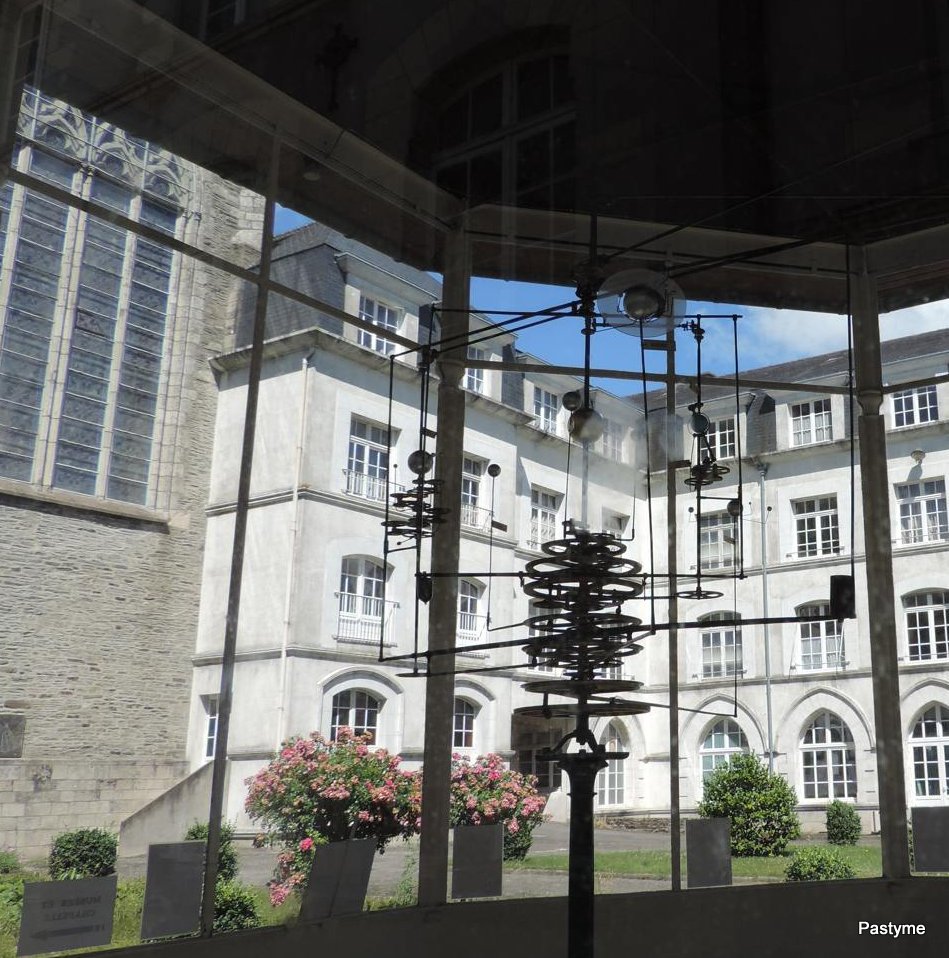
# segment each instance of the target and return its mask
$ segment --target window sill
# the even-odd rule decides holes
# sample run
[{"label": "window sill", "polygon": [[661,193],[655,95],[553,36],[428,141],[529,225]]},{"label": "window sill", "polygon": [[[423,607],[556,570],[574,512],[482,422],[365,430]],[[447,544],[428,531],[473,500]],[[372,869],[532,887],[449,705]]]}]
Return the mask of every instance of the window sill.
[{"label": "window sill", "polygon": [[4,496],[56,506],[66,509],[111,516],[159,525],[175,527],[187,524],[187,519],[183,522],[177,521],[166,512],[115,500],[109,500],[56,489],[41,487],[11,479],[0,478],[0,496]]}]

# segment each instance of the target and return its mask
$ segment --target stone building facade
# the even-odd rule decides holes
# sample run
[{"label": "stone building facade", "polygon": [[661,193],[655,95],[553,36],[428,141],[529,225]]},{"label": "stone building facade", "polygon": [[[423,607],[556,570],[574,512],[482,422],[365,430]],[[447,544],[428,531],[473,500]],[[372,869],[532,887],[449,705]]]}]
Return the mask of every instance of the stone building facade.
[{"label": "stone building facade", "polygon": [[[288,735],[355,725],[410,762],[421,760],[424,699],[422,680],[406,677],[407,663],[379,661],[379,635],[385,657],[410,651],[414,640],[414,565],[404,554],[382,555],[385,482],[405,482],[407,457],[418,445],[419,381],[414,353],[396,358],[390,423],[386,330],[425,341],[422,306],[439,298],[434,281],[315,224],[278,240],[274,270],[302,278],[329,303],[380,326],[379,336],[291,307],[273,313],[263,377],[229,753],[231,762],[227,815],[244,829],[243,783]],[[827,802],[836,797],[854,802],[870,828],[876,823],[876,775],[858,465],[851,474],[845,353],[750,371],[746,378],[777,384],[764,388],[704,392],[708,447],[727,471],[700,504],[682,481],[676,505],[680,589],[689,589],[699,568],[717,598],[680,600],[678,637],[681,716],[680,787],[684,811],[695,812],[705,775],[736,750],[756,751],[794,786],[806,824],[819,828]],[[577,382],[554,373],[468,370],[458,632],[459,668],[494,668],[457,677],[454,743],[459,753],[499,752],[522,770],[536,773],[556,815],[567,808],[558,770],[538,754],[567,730],[559,724],[512,715],[516,707],[537,703],[520,686],[545,674],[517,651],[464,652],[498,627],[516,626],[491,637],[526,637],[531,607],[516,578],[478,579],[478,570],[516,573],[581,510],[578,449],[569,458],[562,398]],[[947,384],[897,391],[888,402],[896,577],[908,792],[912,804],[949,801],[949,690],[946,643],[949,588],[942,572],[948,535],[945,489]],[[696,438],[690,427],[694,392],[679,394],[671,451],[663,428],[645,430],[642,399],[623,399],[600,391],[595,402],[608,421],[607,433],[590,454],[587,523],[625,539],[631,557],[665,574],[665,461],[694,459]],[[220,392],[191,717],[189,762],[197,768],[212,755],[240,414],[246,385],[247,348],[217,356]],[[599,811],[662,815],[669,809],[668,712],[658,707],[645,715],[596,721],[594,734],[630,756],[601,775],[597,795]],[[949,334],[937,331],[884,344],[885,375],[894,383],[938,377],[949,359]],[[643,640],[644,652],[623,662],[622,675],[645,682],[641,696],[659,706],[669,701],[668,639],[661,630]],[[855,572],[857,618],[838,623],[829,616],[830,576]],[[511,359],[519,355],[510,333],[479,342],[477,359]],[[765,614],[775,617],[811,616],[814,621],[739,626]],[[650,550],[645,471],[653,468],[651,513],[657,541]],[[827,394],[785,388],[798,381],[827,388]],[[729,499],[741,499],[740,522],[725,507]],[[419,633],[424,647],[427,610],[422,606]],[[664,395],[651,394],[648,406],[664,408]],[[485,320],[475,316],[473,335],[480,340]],[[628,610],[648,621],[646,606]]]},{"label": "stone building facade", "polygon": [[12,179],[0,188],[0,502],[6,547],[0,556],[0,580],[5,610],[0,632],[0,847],[14,847],[26,858],[42,854],[52,834],[75,826],[116,826],[119,820],[175,783],[188,771],[184,756],[190,676],[188,654],[196,624],[216,390],[208,358],[225,348],[232,333],[235,286],[227,275],[55,197],[58,189],[244,266],[257,256],[263,206],[259,198],[124,132],[35,91],[27,91],[20,115],[12,169],[37,184]]}]

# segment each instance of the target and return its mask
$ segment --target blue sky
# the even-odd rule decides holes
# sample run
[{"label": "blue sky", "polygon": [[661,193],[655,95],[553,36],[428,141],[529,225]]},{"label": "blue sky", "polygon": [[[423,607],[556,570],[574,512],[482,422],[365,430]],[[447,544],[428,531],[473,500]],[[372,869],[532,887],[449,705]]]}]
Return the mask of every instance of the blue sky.
[{"label": "blue sky", "polygon": [[[829,314],[690,302],[685,307],[686,314],[739,314],[739,368],[747,369],[847,348],[846,317]],[[509,282],[476,278],[472,281],[472,308],[480,310],[509,310],[530,311],[561,304],[574,298],[573,288]],[[518,347],[548,362],[561,365],[582,365],[583,349],[580,320],[566,317],[518,334]],[[949,300],[891,313],[881,318],[881,332],[885,339],[949,326]],[[638,338],[617,331],[604,330],[592,337],[592,365],[608,368],[634,370],[640,369],[640,350]],[[703,344],[703,369],[724,375],[734,370],[732,321],[708,319]],[[677,334],[677,365],[682,372],[694,368],[694,338],[681,330]],[[305,217],[278,206],[274,231],[279,234],[310,222]],[[626,380],[600,383],[614,392],[626,393],[638,388]],[[653,353],[652,369],[664,368],[665,360],[663,353]]]}]

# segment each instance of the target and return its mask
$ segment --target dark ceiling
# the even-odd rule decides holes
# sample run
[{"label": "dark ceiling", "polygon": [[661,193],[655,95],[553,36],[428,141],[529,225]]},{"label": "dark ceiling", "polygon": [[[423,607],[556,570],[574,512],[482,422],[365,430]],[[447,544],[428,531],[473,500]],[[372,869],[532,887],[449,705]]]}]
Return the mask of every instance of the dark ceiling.
[{"label": "dark ceiling", "polygon": [[439,269],[445,233],[463,224],[472,235],[476,274],[564,283],[588,248],[591,214],[598,215],[598,246],[610,269],[633,266],[672,272],[690,297],[839,309],[845,301],[843,244],[869,246],[885,309],[949,296],[941,232],[949,221],[949,116],[947,110],[949,7],[931,0],[765,3],[657,0],[585,3],[550,0],[401,0],[397,3],[246,0],[245,17],[208,37],[196,2],[86,0],[61,3],[48,32],[41,82],[47,90],[230,177],[263,187],[275,128],[281,140],[278,200],[419,267]]}]

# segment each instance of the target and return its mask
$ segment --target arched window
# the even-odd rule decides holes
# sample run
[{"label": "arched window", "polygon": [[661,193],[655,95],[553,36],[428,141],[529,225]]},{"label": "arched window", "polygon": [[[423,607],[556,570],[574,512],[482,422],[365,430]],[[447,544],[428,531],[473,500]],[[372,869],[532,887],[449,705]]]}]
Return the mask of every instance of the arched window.
[{"label": "arched window", "polygon": [[385,570],[382,564],[370,558],[352,556],[342,559],[340,582],[337,637],[358,642],[378,642],[383,622],[388,619],[387,607],[391,609],[395,603],[383,601]]},{"label": "arched window", "polygon": [[941,798],[943,802],[949,802],[949,707],[937,704],[932,706],[919,716],[910,735],[914,773],[915,795],[920,798]]},{"label": "arched window", "polygon": [[710,728],[700,749],[700,754],[703,783],[711,775],[716,768],[728,762],[733,754],[749,753],[748,741],[738,724],[733,719],[727,718],[719,721]]},{"label": "arched window", "polygon": [[470,749],[474,747],[474,730],[477,708],[465,699],[455,698],[454,703],[453,726],[453,749]]},{"label": "arched window", "polygon": [[853,737],[849,729],[840,717],[826,710],[817,716],[805,730],[801,743],[804,792],[804,799],[822,799],[855,798],[857,793],[855,749]]},{"label": "arched window", "polygon": [[828,603],[813,603],[800,606],[795,611],[798,616],[828,616],[825,620],[800,623],[800,669],[810,671],[815,670],[843,668],[846,664],[844,657],[844,639],[842,629],[842,623],[830,617],[830,608]]},{"label": "arched window", "polygon": [[740,617],[732,612],[716,612],[702,618],[701,642],[702,652],[702,678],[712,678],[742,674],[743,670]]},{"label": "arched window", "polygon": [[[625,800],[625,771],[623,759],[610,759],[607,768],[600,771],[597,780],[597,805],[602,806],[622,805]],[[607,752],[620,752],[625,751],[624,742],[620,731],[614,723],[610,723],[601,741]]]},{"label": "arched window", "polygon": [[915,661],[949,658],[949,628],[947,628],[947,614],[949,614],[949,593],[942,591],[917,592],[903,598],[906,620],[909,659]]},{"label": "arched window", "polygon": [[333,696],[330,739],[335,741],[341,728],[347,727],[357,734],[369,733],[375,742],[378,728],[378,716],[381,706],[380,701],[366,691],[353,689],[341,692]]}]

